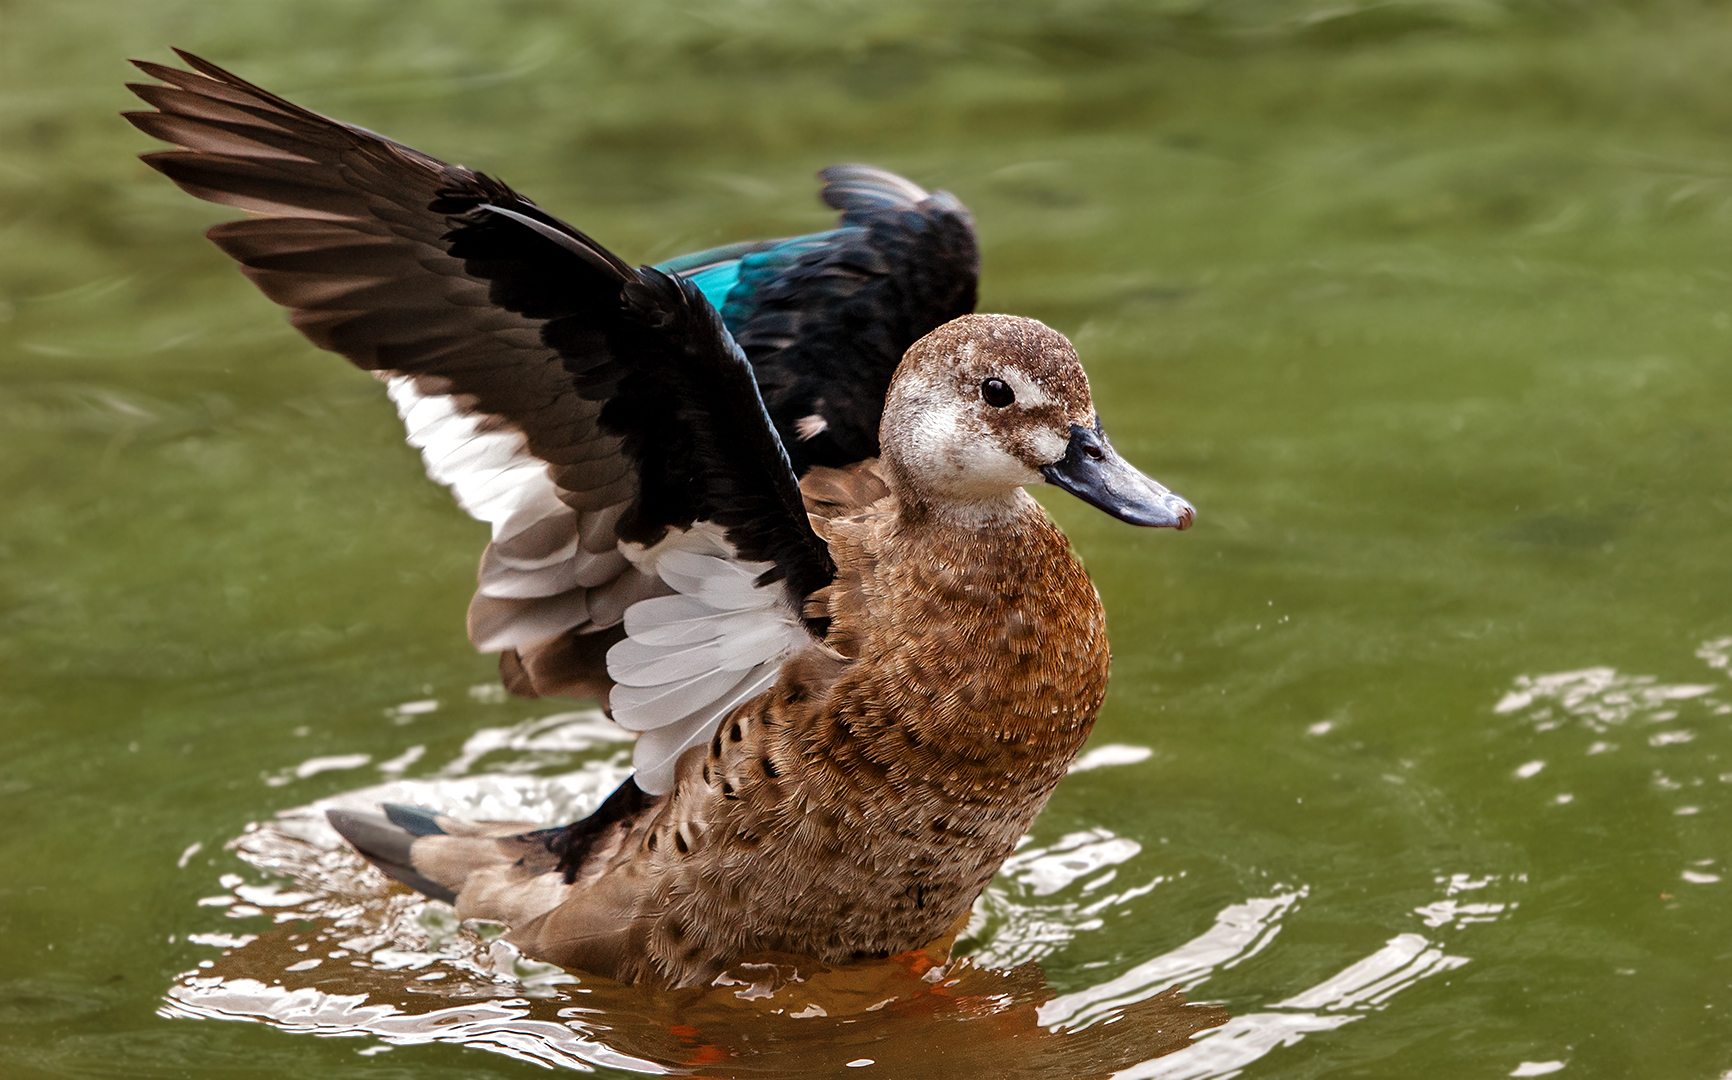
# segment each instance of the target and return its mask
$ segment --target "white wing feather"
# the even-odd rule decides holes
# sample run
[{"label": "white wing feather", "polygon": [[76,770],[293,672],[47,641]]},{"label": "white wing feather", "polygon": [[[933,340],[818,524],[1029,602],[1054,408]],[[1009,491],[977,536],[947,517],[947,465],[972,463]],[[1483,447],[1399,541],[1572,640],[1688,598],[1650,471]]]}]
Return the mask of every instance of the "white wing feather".
[{"label": "white wing feather", "polygon": [[[621,606],[589,593],[616,584],[623,575],[635,576],[612,531],[625,504],[580,512],[565,504],[545,462],[531,454],[523,433],[490,417],[465,410],[459,398],[427,391],[412,375],[389,377],[385,385],[404,423],[408,442],[420,450],[428,476],[449,488],[464,511],[491,526],[492,539],[481,561],[477,592],[469,613],[470,640],[482,651],[530,648],[587,623],[600,630],[619,621]],[[651,583],[635,581],[634,588],[656,590]]]},{"label": "white wing feather", "polygon": [[641,733],[634,752],[637,783],[648,794],[671,791],[675,765],[683,751],[706,742],[731,711],[773,685],[786,659],[813,640],[777,582],[759,587],[755,581],[773,564],[741,560],[719,527],[703,521],[686,530],[675,530],[653,548],[619,543],[613,529],[625,504],[578,512],[564,502],[546,464],[529,452],[524,434],[465,408],[449,395],[428,392],[411,376],[394,376],[386,384],[431,479],[449,487],[464,511],[492,526],[492,540],[481,562],[478,590],[469,612],[469,637],[483,651],[530,648],[579,626],[600,629],[624,621],[627,636],[607,654],[613,717],[621,726]]},{"label": "white wing feather", "polygon": [[777,582],[760,586],[755,581],[773,564],[741,560],[717,526],[700,522],[689,530],[675,531],[651,550],[627,544],[626,554],[640,570],[651,572],[676,591],[677,595],[641,600],[626,610],[624,622],[628,637],[611,648],[607,656],[608,674],[616,683],[609,699],[614,719],[625,728],[642,732],[634,752],[637,785],[651,795],[671,790],[675,763],[683,752],[708,740],[727,713],[773,685],[786,659],[813,640]]},{"label": "white wing feather", "polygon": [[672,789],[676,763],[684,752],[709,740],[725,717],[736,708],[773,686],[779,674],[781,661],[754,667],[730,692],[720,697],[709,708],[642,734],[634,748],[633,762],[638,786],[649,794],[664,794]]},{"label": "white wing feather", "polygon": [[463,411],[449,395],[425,394],[417,387],[415,377],[398,375],[387,380],[387,391],[397,406],[407,432],[407,442],[421,450],[426,471],[432,479],[450,488],[459,505],[470,515],[493,526],[495,540],[509,536],[561,511],[570,513],[559,500],[557,489],[548,477],[545,464],[528,452],[524,434],[512,428],[488,428],[488,417]]}]

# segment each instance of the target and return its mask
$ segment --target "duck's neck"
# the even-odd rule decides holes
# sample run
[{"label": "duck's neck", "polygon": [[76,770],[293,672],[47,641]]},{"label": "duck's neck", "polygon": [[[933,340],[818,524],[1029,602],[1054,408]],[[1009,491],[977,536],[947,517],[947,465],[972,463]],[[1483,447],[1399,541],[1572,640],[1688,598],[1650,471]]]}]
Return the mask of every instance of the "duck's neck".
[{"label": "duck's neck", "polygon": [[886,481],[897,499],[899,521],[908,527],[933,524],[973,530],[1007,526],[1024,518],[1039,505],[1022,487],[985,492],[965,497],[926,491],[892,462],[884,471]]}]

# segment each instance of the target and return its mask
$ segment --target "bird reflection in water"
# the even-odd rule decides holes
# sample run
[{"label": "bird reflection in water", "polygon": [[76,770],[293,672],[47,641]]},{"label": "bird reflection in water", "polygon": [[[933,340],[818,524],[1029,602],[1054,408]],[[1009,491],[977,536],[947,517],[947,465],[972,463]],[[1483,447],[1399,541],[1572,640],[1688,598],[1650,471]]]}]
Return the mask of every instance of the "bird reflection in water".
[{"label": "bird reflection in water", "polygon": [[790,956],[768,955],[737,963],[707,987],[672,992],[633,987],[526,959],[486,925],[459,925],[450,910],[388,883],[354,856],[292,818],[250,830],[231,845],[247,861],[293,882],[285,887],[231,885],[237,895],[210,900],[251,923],[269,915],[273,927],[259,934],[194,936],[224,951],[178,979],[162,1007],[164,1016],[251,1020],[306,1034],[373,1037],[363,1052],[430,1042],[456,1043],[550,1066],[733,1076],[893,1075],[1104,1076],[1188,1046],[1193,1036],[1227,1021],[1225,1009],[1187,1003],[1176,987],[1122,1004],[1078,1029],[1042,1023],[1042,1007],[1056,998],[1036,963],[995,971],[947,956],[952,938],[891,958],[838,967]]}]

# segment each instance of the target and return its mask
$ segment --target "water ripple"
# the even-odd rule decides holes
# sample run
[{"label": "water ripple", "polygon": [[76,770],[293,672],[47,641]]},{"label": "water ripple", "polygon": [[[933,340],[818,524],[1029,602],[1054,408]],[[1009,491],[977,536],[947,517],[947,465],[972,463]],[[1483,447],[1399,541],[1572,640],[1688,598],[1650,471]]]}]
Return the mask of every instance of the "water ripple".
[{"label": "water ripple", "polygon": [[[833,968],[794,957],[766,956],[742,960],[709,987],[674,993],[631,987],[530,960],[501,939],[498,925],[459,922],[449,906],[421,898],[386,880],[343,844],[323,816],[330,808],[369,809],[386,800],[419,804],[462,818],[556,822],[573,819],[601,800],[627,773],[618,755],[555,776],[543,773],[581,749],[608,748],[619,736],[600,715],[587,710],[479,730],[449,762],[420,778],[396,777],[423,756],[411,753],[379,767],[390,780],[282,812],[231,841],[228,848],[265,878],[222,875],[222,892],[199,902],[249,931],[189,933],[188,940],[218,951],[175,980],[159,1010],[165,1017],[256,1021],[297,1033],[365,1040],[358,1054],[433,1042],[459,1044],[546,1066],[587,1070],[600,1066],[650,1074],[702,1069],[707,1076],[918,1075],[940,1056],[948,1070],[1007,1076],[1227,1077],[1277,1049],[1369,1016],[1414,984],[1469,962],[1416,930],[1404,931],[1311,988],[1238,1015],[1185,1001],[1221,973],[1267,953],[1311,891],[1296,885],[1227,905],[1197,937],[1081,990],[1055,995],[1037,964],[1171,879],[1159,874],[1120,879],[1144,854],[1143,844],[1100,826],[1042,843],[1027,837],[977,906],[965,932],[973,954],[951,958],[946,943],[883,961]],[[1411,913],[1427,932],[1452,931],[1504,917],[1517,903],[1482,897],[1499,878],[1458,873],[1436,878],[1441,896]],[[1141,761],[1116,749],[1094,767]],[[342,757],[330,754],[278,775],[291,775]]]}]

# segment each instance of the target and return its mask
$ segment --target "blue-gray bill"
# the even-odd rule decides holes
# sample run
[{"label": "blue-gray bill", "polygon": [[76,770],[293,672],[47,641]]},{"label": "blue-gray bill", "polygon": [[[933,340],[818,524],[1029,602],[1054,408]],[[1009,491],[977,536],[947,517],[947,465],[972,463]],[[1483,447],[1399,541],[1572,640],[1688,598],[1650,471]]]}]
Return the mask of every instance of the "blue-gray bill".
[{"label": "blue-gray bill", "polygon": [[1153,527],[1189,528],[1196,512],[1187,501],[1137,469],[1117,454],[1101,429],[1098,418],[1093,429],[1073,423],[1065,458],[1042,468],[1047,481],[1121,520],[1137,525]]}]

